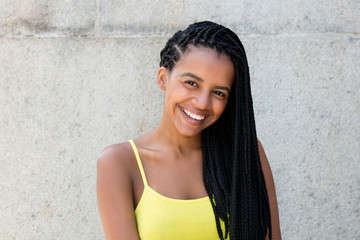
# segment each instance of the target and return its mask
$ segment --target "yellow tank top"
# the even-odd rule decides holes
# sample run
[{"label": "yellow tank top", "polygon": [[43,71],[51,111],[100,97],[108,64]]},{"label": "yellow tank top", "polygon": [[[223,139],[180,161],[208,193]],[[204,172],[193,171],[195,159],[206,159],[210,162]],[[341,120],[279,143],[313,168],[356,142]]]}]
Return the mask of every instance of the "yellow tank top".
[{"label": "yellow tank top", "polygon": [[[144,190],[135,212],[139,235],[141,240],[219,240],[215,220],[215,218],[209,197],[187,200],[175,199],[166,197],[158,193],[149,186],[142,165],[140,157],[135,144],[131,139],[130,143],[133,149],[144,184]],[[224,229],[224,225],[221,221],[222,228]]]}]

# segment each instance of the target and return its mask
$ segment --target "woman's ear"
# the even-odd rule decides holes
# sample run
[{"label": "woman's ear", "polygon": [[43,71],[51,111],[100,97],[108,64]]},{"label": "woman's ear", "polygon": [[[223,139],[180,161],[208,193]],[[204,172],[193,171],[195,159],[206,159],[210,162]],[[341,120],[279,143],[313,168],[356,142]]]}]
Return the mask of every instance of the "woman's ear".
[{"label": "woman's ear", "polygon": [[164,91],[166,91],[166,87],[168,71],[167,68],[163,67],[159,67],[161,68],[158,71],[157,82],[159,86],[160,89]]}]

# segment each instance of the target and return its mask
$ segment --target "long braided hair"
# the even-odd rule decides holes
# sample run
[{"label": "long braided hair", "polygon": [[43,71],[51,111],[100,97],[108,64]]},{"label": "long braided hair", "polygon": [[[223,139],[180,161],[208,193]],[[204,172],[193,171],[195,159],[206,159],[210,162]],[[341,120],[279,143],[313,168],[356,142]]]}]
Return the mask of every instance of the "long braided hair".
[{"label": "long braided hair", "polygon": [[[250,79],[248,65],[244,47],[236,34],[227,27],[208,21],[193,23],[185,30],[176,32],[168,41],[160,54],[161,59],[160,65],[171,71],[189,45],[208,47],[228,56],[234,65],[235,77],[227,105],[221,117],[214,124],[202,131],[203,179],[206,190],[209,196],[214,213],[219,238],[223,240],[229,235],[231,240],[250,240],[264,239],[268,232],[271,240],[271,223],[269,201],[259,156],[250,85]],[[220,226],[223,221],[224,229]]]}]

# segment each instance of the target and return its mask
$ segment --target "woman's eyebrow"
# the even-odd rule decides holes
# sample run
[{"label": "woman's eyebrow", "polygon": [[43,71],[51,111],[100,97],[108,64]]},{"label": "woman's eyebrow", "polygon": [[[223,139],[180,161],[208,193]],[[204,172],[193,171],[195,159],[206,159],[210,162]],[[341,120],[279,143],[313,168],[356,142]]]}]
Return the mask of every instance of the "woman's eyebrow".
[{"label": "woman's eyebrow", "polygon": [[218,86],[214,88],[219,89],[227,90],[230,94],[230,88],[229,88],[225,86]]},{"label": "woman's eyebrow", "polygon": [[196,79],[201,82],[203,82],[203,79],[202,79],[194,74],[189,72],[187,72],[182,74],[181,73],[180,77],[188,76]]}]

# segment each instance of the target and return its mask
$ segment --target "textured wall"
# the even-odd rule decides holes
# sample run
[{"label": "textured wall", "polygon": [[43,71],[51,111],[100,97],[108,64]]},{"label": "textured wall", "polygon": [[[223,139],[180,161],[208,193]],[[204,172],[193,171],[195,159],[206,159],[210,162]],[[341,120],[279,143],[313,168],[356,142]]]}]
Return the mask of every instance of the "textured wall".
[{"label": "textured wall", "polygon": [[177,30],[194,21],[209,19],[227,25],[239,34],[247,51],[252,77],[252,85],[258,134],[266,150],[276,182],[283,239],[360,239],[360,165],[360,95],[360,4],[358,0],[301,1],[261,0],[243,1],[217,0],[199,1],[183,0],[121,1],[99,0],[74,1],[36,0],[0,0],[0,239],[104,239],[95,197],[96,159],[100,151],[107,145],[135,137],[155,127],[158,123],[162,107],[162,94],[155,84],[160,51],[167,39]]}]

